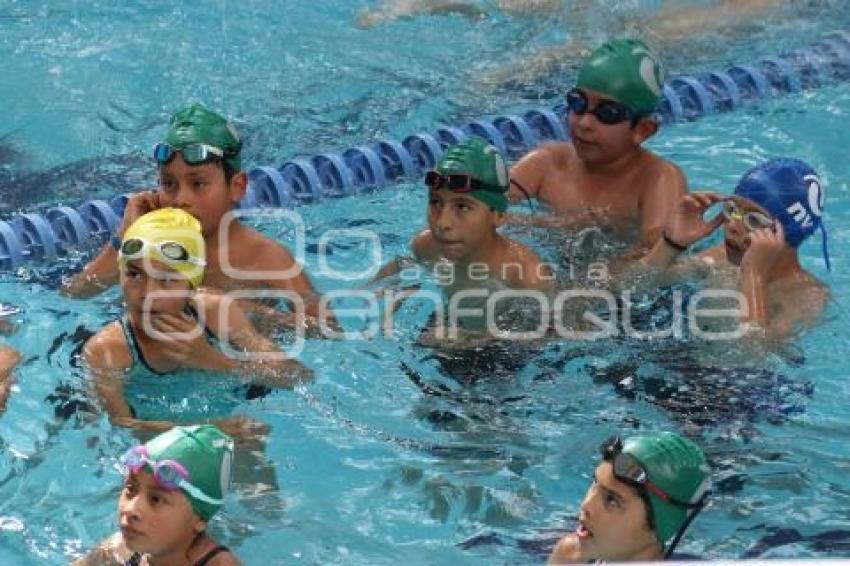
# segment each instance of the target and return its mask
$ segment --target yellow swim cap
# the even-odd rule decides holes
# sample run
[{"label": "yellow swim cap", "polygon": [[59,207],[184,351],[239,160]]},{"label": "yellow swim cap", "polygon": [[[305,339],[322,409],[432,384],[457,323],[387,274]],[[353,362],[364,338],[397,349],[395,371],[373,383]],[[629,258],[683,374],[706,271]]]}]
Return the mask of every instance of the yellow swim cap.
[{"label": "yellow swim cap", "polygon": [[203,279],[205,262],[205,245],[199,221],[183,210],[172,208],[164,208],[147,213],[136,220],[125,232],[118,258],[119,266],[123,269],[128,261],[140,258],[147,258],[159,261],[185,276],[193,288],[197,287]]}]

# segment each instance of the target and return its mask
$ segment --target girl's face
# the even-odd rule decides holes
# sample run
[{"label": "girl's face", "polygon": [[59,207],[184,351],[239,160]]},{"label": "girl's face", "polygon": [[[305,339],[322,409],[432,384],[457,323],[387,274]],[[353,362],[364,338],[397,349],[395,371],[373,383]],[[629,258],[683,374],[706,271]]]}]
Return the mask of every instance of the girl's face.
[{"label": "girl's face", "polygon": [[197,536],[205,530],[206,523],[196,515],[184,493],[180,490],[170,491],[160,487],[150,472],[144,469],[135,474],[129,473],[125,478],[118,505],[118,516],[120,529],[124,543],[129,550],[154,556],[185,555],[186,551],[193,543]]},{"label": "girl's face", "polygon": [[162,293],[162,296],[156,296],[148,301],[148,314],[154,316],[158,314],[180,314],[184,309],[188,301],[191,287],[183,275],[159,261],[147,259],[137,259],[127,262],[121,272],[121,283],[128,311],[138,316],[144,314],[146,298],[153,293]]}]

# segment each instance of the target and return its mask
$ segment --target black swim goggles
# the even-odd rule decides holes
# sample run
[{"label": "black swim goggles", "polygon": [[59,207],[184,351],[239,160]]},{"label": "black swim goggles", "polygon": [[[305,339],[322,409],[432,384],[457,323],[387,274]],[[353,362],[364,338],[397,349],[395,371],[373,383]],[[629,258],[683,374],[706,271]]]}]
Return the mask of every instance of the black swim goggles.
[{"label": "black swim goggles", "polygon": [[161,165],[167,164],[174,157],[175,153],[180,152],[185,162],[190,165],[197,165],[217,161],[221,161],[228,157],[236,155],[239,151],[227,151],[211,145],[201,143],[188,145],[181,148],[177,148],[164,142],[160,142],[154,147],[153,156],[157,163]]},{"label": "black swim goggles", "polygon": [[425,183],[431,190],[448,189],[454,192],[460,193],[464,193],[482,190],[493,192],[504,193],[503,189],[483,183],[471,175],[460,173],[456,173],[442,174],[436,171],[432,170],[426,173],[425,178]]},{"label": "black swim goggles", "polygon": [[604,460],[612,462],[614,477],[621,482],[654,495],[666,502],[674,505],[690,509],[701,507],[703,502],[692,503],[686,502],[675,499],[651,481],[646,470],[641,462],[631,454],[622,452],[623,446],[622,438],[616,437],[611,437],[600,446],[600,451]]},{"label": "black swim goggles", "polygon": [[581,90],[576,87],[566,93],[566,104],[569,110],[579,116],[589,112],[601,123],[607,125],[614,125],[629,120],[635,123],[641,116],[630,109],[621,103],[611,100],[602,100],[592,109],[589,108],[589,103],[587,95]]},{"label": "black swim goggles", "polygon": [[191,255],[183,245],[175,241],[167,241],[156,244],[154,244],[140,238],[130,238],[123,242],[120,249],[121,256],[128,261],[144,257],[146,256],[147,249],[151,246],[155,246],[158,250],[162,257],[169,261],[178,262],[185,262],[197,265],[205,265],[205,261]]}]

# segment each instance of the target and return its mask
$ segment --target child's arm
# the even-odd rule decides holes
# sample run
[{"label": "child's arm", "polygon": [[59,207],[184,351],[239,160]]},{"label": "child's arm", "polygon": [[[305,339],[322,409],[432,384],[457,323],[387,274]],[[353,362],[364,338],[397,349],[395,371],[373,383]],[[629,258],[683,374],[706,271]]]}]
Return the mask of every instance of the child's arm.
[{"label": "child's arm", "polygon": [[644,253],[653,247],[661,236],[666,222],[676,211],[681,199],[687,192],[687,185],[686,178],[678,167],[663,161],[659,176],[643,194],[639,203],[641,220],[641,238],[638,248]]},{"label": "child's arm", "polygon": [[20,355],[13,349],[7,346],[2,346],[0,349],[0,411],[5,409],[11,390],[13,380],[12,371],[20,360]]},{"label": "child's arm", "polygon": [[[112,425],[132,429],[144,437],[170,430],[176,423],[166,420],[144,420],[133,417],[131,408],[125,397],[123,386],[126,371],[131,362],[128,348],[120,328],[115,323],[103,329],[86,343],[84,350],[84,358],[92,379],[95,391]],[[263,437],[267,431],[267,426],[247,417],[236,416],[217,420],[210,420],[202,422],[213,424],[240,441],[251,442]]]},{"label": "child's arm", "polygon": [[768,344],[781,345],[794,335],[801,328],[813,325],[819,318],[825,306],[828,294],[823,286],[813,281],[791,286],[777,287],[772,291],[776,296],[771,301],[768,283],[768,277],[785,246],[784,231],[781,224],[776,223],[774,228],[767,228],[753,231],[749,234],[750,244],[741,262],[741,285],[740,290],[746,300],[747,312],[741,321],[754,331],[749,336],[763,338]]},{"label": "child's arm", "polygon": [[681,252],[694,243],[712,233],[724,223],[724,217],[719,214],[714,218],[706,222],[702,215],[713,205],[725,199],[721,194],[706,192],[700,192],[687,195],[681,198],[677,207],[668,218],[661,233],[661,237],[646,256],[639,261],[642,265],[663,271],[667,269]]},{"label": "child's arm", "polygon": [[[64,280],[60,290],[64,295],[75,298],[86,298],[94,296],[115,285],[119,281],[118,258],[118,252],[111,242],[106,244],[98,255],[84,267],[83,271]],[[116,237],[120,239],[126,230],[137,218],[150,211],[160,208],[158,194],[153,191],[145,191],[134,195],[128,200],[120,226],[116,231]]]},{"label": "child's arm", "polygon": [[511,180],[508,197],[511,202],[517,202],[529,198],[537,197],[541,188],[545,175],[546,170],[551,167],[554,156],[551,144],[546,144],[528,153],[510,168],[509,176]]},{"label": "child's arm", "polygon": [[287,357],[270,341],[258,333],[236,301],[228,296],[208,289],[201,289],[192,296],[198,313],[203,313],[203,322],[219,339],[224,347],[232,347],[243,360],[232,357],[209,344],[198,326],[200,322],[186,315],[159,315],[152,320],[153,328],[164,335],[159,339],[163,344],[162,354],[179,367],[217,371],[234,372],[254,383],[270,387],[290,388],[312,378],[312,371],[293,359]]}]

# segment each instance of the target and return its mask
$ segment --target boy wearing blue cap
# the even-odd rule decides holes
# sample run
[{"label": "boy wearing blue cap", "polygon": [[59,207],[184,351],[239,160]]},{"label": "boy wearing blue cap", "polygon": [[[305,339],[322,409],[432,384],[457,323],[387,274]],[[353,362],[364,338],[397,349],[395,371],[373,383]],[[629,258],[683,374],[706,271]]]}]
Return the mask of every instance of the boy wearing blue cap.
[{"label": "boy wearing blue cap", "polygon": [[632,39],[616,39],[605,44],[594,52],[579,71],[576,84],[566,95],[571,141],[548,143],[524,156],[510,171],[512,200],[534,197],[549,206],[557,216],[551,226],[572,229],[600,225],[617,230],[626,242],[650,247],[658,237],[665,219],[686,189],[686,180],[679,168],[643,147],[643,143],[658,131],[659,123],[654,116],[659,101],[664,78],[662,65],[655,53],[643,41]]},{"label": "boy wearing blue cap", "polygon": [[[824,200],[823,186],[815,171],[805,163],[795,159],[777,158],[753,168],[743,176],[731,197],[709,192],[696,193],[684,197],[666,223],[661,239],[643,259],[642,264],[665,270],[670,267],[678,256],[694,243],[724,226],[724,242],[697,255],[700,264],[714,266],[719,274],[725,273],[737,281],[747,306],[742,322],[763,331],[769,339],[783,339],[791,335],[800,325],[811,326],[817,319],[825,306],[828,295],[827,288],[799,264],[798,246],[818,229],[822,234],[822,251],[826,267],[830,269],[826,229],[822,219]],[[709,221],[702,217],[710,207],[722,202],[722,212]]]}]

